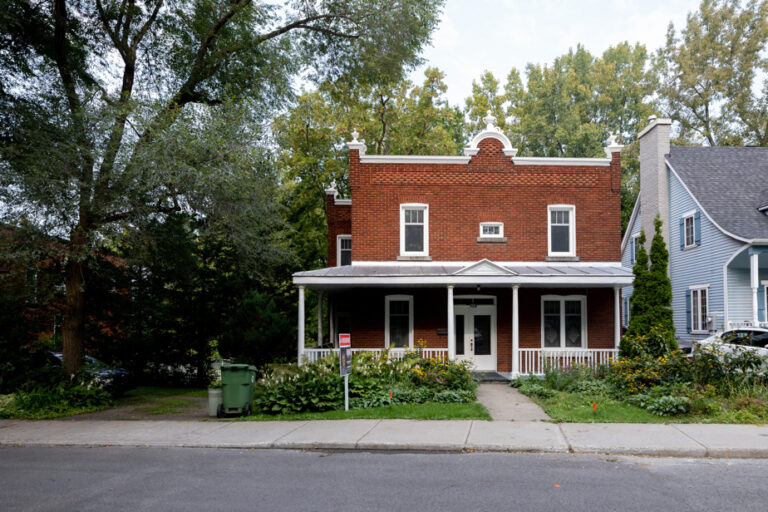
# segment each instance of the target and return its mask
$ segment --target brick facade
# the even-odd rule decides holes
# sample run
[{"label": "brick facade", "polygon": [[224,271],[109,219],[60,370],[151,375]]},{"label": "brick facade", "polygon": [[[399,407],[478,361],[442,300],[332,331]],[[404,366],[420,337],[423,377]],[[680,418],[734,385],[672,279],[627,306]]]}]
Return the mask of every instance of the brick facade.
[{"label": "brick facade", "polygon": [[336,200],[333,194],[326,193],[326,216],[328,228],[328,266],[332,267],[337,266],[337,235],[351,234],[351,205],[347,204],[336,204]]}]

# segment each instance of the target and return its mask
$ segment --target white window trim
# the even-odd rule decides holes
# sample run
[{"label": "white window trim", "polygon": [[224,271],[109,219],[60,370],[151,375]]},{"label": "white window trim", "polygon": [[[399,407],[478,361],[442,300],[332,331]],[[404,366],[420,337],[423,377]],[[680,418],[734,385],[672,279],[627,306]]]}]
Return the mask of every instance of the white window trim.
[{"label": "white window trim", "polygon": [[349,234],[344,234],[340,235],[337,235],[337,240],[336,244],[337,248],[336,258],[337,266],[341,266],[341,252],[342,250],[341,245],[341,241],[346,239],[351,240],[352,236]]},{"label": "white window trim", "polygon": [[[694,314],[695,309],[694,306],[694,292],[704,290],[706,290],[706,306],[707,314],[702,323],[706,325],[706,317],[710,316],[709,297],[710,299],[709,284],[703,285],[693,285],[688,287],[691,292],[691,334],[708,334],[709,330],[703,325],[704,328],[697,329],[693,328],[696,324]],[[699,292],[698,296],[700,301],[701,296]],[[700,304],[699,305],[699,312],[701,311]]]},{"label": "white window trim", "polygon": [[637,242],[640,236],[640,233],[636,233],[631,235],[630,242],[632,244],[631,255],[631,259],[630,263],[635,264],[637,260],[638,247]]},{"label": "white window trim", "polygon": [[[682,215],[683,223],[683,231],[684,249],[696,247],[696,233],[695,218],[696,210],[693,210]],[[686,223],[688,219],[691,219],[693,230],[692,244],[688,244]]]},{"label": "white window trim", "polygon": [[[562,350],[588,350],[588,342],[587,335],[588,331],[587,324],[587,297],[584,295],[545,295],[541,296],[540,314],[541,346],[542,350],[549,350],[553,351]],[[580,348],[572,347],[565,347],[565,327],[564,316],[565,314],[564,301],[572,301],[579,300],[582,304],[581,308],[582,324],[582,345]],[[544,330],[544,301],[554,301],[556,300],[561,302],[560,314],[561,316],[560,328],[561,330],[560,335],[561,347],[545,347]]]},{"label": "white window trim", "polygon": [[[575,226],[576,222],[575,209],[575,205],[557,204],[555,205],[548,205],[547,210],[547,235],[548,255],[552,257],[572,257],[576,256],[576,247]],[[551,213],[554,211],[566,211],[570,212],[569,219],[569,245],[570,251],[566,252],[553,252],[552,249],[551,229],[552,225],[551,218]]]},{"label": "white window trim", "polygon": [[[479,238],[504,238],[504,223],[500,222],[481,222],[479,225]],[[486,226],[492,227],[497,225],[499,228],[499,234],[487,234],[483,233],[483,228]]]},{"label": "white window trim", "polygon": [[414,332],[413,325],[414,321],[413,310],[413,295],[387,295],[385,298],[385,347],[390,348],[390,301],[408,301],[409,305],[409,344],[408,348],[412,349],[414,346]]},{"label": "white window trim", "polygon": [[630,317],[630,305],[629,301],[630,297],[625,295],[622,302],[623,311],[622,326],[628,329]]},{"label": "white window trim", "polygon": [[[400,256],[429,256],[429,208],[428,204],[418,203],[406,203],[400,205]],[[424,212],[424,232],[423,251],[405,251],[405,209],[422,209]]]}]

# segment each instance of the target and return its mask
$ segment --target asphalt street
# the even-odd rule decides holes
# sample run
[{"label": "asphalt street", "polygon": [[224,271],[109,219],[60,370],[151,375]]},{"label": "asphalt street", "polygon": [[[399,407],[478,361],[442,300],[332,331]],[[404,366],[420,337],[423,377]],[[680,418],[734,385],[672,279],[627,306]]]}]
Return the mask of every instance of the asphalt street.
[{"label": "asphalt street", "polygon": [[336,452],[220,449],[103,447],[37,447],[0,447],[0,508],[3,512],[36,510],[77,511],[162,511],[221,510],[362,511],[395,510],[444,511],[502,510],[667,511],[765,511],[768,500],[768,460],[722,460],[616,457],[558,454]]}]

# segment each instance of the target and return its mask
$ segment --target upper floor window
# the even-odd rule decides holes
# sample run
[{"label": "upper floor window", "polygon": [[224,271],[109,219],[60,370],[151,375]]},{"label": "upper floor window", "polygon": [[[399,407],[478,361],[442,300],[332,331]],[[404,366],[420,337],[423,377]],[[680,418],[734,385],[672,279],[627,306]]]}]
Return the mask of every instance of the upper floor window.
[{"label": "upper floor window", "polygon": [[549,219],[548,228],[548,250],[550,256],[575,256],[575,206],[571,205],[550,205],[548,208]]},{"label": "upper floor window", "polygon": [[682,250],[700,245],[701,231],[700,212],[698,210],[685,213],[680,220],[680,244]]},{"label": "upper floor window", "polygon": [[632,264],[636,263],[639,246],[638,242],[640,234],[636,233],[631,236],[630,243],[630,261]]},{"label": "upper floor window", "polygon": [[480,238],[502,238],[504,235],[504,227],[503,223],[497,222],[484,222],[480,224]]},{"label": "upper floor window", "polygon": [[429,236],[428,205],[424,204],[402,204],[400,211],[400,254],[403,256],[427,256],[429,253]]},{"label": "upper floor window", "polygon": [[337,266],[351,265],[352,257],[352,240],[351,235],[337,235]]}]

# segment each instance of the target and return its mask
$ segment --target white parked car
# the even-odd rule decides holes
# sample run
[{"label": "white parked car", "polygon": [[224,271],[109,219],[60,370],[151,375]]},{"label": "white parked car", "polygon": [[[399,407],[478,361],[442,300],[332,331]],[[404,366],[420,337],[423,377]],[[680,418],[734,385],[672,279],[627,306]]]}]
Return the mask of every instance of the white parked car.
[{"label": "white parked car", "polygon": [[692,343],[700,348],[709,347],[715,348],[722,353],[732,353],[738,350],[750,350],[762,356],[768,356],[768,329],[755,327],[742,327],[744,328],[731,329],[716,334],[702,340],[694,340]]}]

